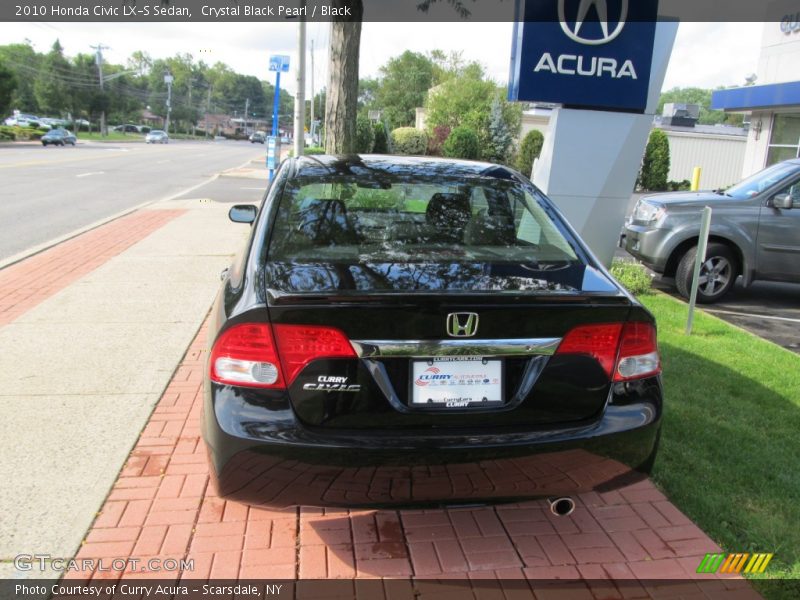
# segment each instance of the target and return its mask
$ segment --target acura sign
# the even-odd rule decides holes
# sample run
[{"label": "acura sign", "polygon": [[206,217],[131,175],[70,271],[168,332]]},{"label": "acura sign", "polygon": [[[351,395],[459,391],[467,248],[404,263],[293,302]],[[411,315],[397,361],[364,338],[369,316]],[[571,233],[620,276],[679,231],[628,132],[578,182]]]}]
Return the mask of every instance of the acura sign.
[{"label": "acura sign", "polygon": [[570,107],[620,111],[643,112],[646,107],[657,15],[657,0],[518,0],[514,32],[509,90],[509,100],[554,102]]}]

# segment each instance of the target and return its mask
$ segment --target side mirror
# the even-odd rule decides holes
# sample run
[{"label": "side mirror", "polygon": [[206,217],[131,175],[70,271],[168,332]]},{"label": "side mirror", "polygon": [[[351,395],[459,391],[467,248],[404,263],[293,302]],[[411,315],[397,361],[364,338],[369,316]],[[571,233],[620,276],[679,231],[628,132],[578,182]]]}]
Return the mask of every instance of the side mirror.
[{"label": "side mirror", "polygon": [[771,199],[771,204],[774,208],[783,209],[791,209],[793,204],[791,196],[787,192],[782,194],[778,194]]},{"label": "side mirror", "polygon": [[257,207],[250,205],[234,205],[229,211],[228,215],[230,220],[233,222],[238,223],[252,224],[255,220],[257,215]]}]

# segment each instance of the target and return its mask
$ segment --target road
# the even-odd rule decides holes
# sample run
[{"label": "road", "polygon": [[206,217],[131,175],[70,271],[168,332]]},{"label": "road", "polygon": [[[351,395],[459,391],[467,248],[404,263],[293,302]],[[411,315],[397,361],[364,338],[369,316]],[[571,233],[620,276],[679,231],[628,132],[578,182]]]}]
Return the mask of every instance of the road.
[{"label": "road", "polygon": [[[4,234],[0,237],[0,261],[138,205],[179,195],[193,187],[204,184],[221,171],[238,166],[263,156],[263,147],[241,142],[191,142],[173,141],[166,145],[148,145],[141,143],[103,143],[81,142],[75,147],[43,147],[37,144],[12,144],[0,146],[0,180],[2,184],[2,199],[0,203],[0,225]],[[211,183],[217,199],[224,200],[224,190],[235,191],[235,201],[260,200],[262,182],[243,183],[238,179],[235,184]]]}]

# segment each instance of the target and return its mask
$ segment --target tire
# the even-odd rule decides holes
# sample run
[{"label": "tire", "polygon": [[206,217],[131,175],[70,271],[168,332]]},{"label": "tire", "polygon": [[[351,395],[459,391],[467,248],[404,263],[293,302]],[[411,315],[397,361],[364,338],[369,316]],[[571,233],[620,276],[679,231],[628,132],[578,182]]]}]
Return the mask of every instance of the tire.
[{"label": "tire", "polygon": [[[701,268],[697,297],[697,302],[705,304],[717,302],[732,289],[739,274],[740,268],[734,251],[728,245],[717,243],[710,243],[707,248],[706,259]],[[675,280],[677,289],[680,295],[687,299],[690,299],[693,273],[697,248],[693,247],[684,254],[679,263],[676,271]],[[711,270],[712,278],[708,278],[709,270]]]}]

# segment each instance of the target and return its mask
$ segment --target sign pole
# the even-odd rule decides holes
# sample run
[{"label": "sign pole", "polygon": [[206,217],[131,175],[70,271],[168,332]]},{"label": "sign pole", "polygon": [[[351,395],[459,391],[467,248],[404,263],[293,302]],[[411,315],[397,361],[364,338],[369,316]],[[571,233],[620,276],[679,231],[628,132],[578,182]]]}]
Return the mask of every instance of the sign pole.
[{"label": "sign pole", "polygon": [[288,72],[289,66],[289,57],[284,55],[274,55],[270,57],[269,66],[269,71],[276,71],[276,79],[273,106],[272,125],[271,134],[266,141],[267,148],[266,165],[269,172],[269,179],[271,182],[275,171],[280,162],[280,145],[279,120],[280,98],[280,84],[281,72]]}]

